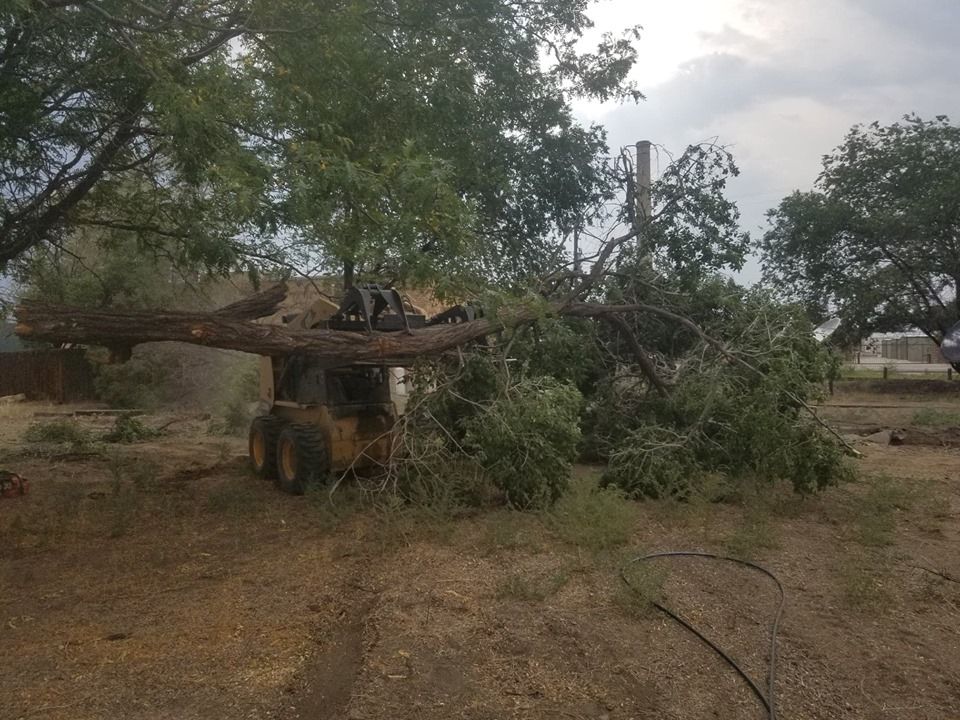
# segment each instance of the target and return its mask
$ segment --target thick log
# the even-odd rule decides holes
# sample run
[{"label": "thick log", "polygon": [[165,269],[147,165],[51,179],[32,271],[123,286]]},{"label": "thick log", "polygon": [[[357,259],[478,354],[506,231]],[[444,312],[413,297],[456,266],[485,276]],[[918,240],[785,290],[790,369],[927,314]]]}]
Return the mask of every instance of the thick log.
[{"label": "thick log", "polygon": [[[328,367],[357,363],[408,364],[417,358],[437,355],[508,328],[532,321],[543,315],[543,308],[517,306],[497,317],[447,325],[440,325],[403,332],[380,332],[366,333],[323,329],[299,330],[280,325],[255,323],[246,319],[273,312],[283,296],[283,289],[278,286],[256,296],[213,312],[89,310],[24,301],[16,309],[16,333],[26,339],[65,343],[91,344],[127,349],[142,343],[174,341],[273,356],[307,354],[324,359]],[[548,310],[554,314],[587,317],[602,316],[623,308],[575,302],[554,305]]]},{"label": "thick log", "polygon": [[146,342],[175,341],[265,355],[309,354],[326,359],[330,367],[360,362],[394,364],[408,363],[418,357],[435,355],[491,334],[511,325],[537,317],[535,311],[514,313],[508,322],[491,319],[419,329],[408,332],[368,333],[320,329],[312,330],[295,330],[280,325],[258,324],[219,312],[206,313],[167,311],[104,311],[52,306],[25,300],[16,308],[17,334],[27,339],[66,343],[98,344],[110,347],[129,347]]}]

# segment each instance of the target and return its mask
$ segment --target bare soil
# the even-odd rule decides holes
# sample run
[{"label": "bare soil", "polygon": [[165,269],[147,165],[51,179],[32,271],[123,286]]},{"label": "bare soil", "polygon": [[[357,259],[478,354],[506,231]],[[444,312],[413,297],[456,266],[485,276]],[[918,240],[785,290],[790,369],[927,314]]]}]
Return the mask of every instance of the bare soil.
[{"label": "bare soil", "polygon": [[[779,488],[730,504],[629,503],[627,531],[619,547],[598,551],[562,540],[548,517],[493,510],[454,520],[393,508],[358,507],[348,489],[331,506],[324,494],[288,497],[246,471],[244,440],[207,435],[204,419],[181,418],[159,439],[127,445],[41,446],[20,439],[36,413],[52,410],[32,403],[0,408],[0,466],[32,480],[28,497],[0,500],[0,718],[225,718],[330,719],[551,718],[760,718],[763,710],[740,679],[691,634],[624,590],[617,571],[626,559],[657,550],[700,549],[755,558],[778,575],[788,595],[778,648],[777,700],[780,718],[937,719],[956,717],[960,702],[960,453],[948,445],[889,445],[861,442],[860,481],[802,500]],[[767,661],[767,632],[776,597],[768,580],[746,569],[693,559],[657,561],[643,573],[660,597],[732,654],[762,685]],[[926,424],[960,411],[960,397],[872,394],[835,395],[833,404],[895,405],[891,408],[824,408],[822,412],[856,436],[855,423],[940,433],[942,426],[911,426],[917,410],[930,406]],[[77,420],[97,435],[113,420],[89,415]],[[595,469],[580,468],[577,483],[594,482]],[[174,418],[150,415],[144,421],[156,427]]]}]

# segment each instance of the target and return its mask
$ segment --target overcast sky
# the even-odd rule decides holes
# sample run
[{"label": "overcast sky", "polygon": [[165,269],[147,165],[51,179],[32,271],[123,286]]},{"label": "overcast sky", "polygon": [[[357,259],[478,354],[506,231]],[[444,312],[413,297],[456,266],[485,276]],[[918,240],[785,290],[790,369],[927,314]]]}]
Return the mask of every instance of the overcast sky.
[{"label": "overcast sky", "polygon": [[[927,118],[943,113],[960,122],[960,0],[607,0],[600,0],[591,11],[599,32],[636,24],[643,25],[638,64],[632,75],[648,99],[636,106],[578,104],[580,117],[606,125],[612,149],[646,138],[677,152],[689,144],[717,137],[731,149],[742,172],[729,193],[740,206],[744,228],[759,236],[765,211],[794,189],[809,189],[818,174],[822,156],[840,143],[849,127],[860,122],[892,122],[913,111]],[[759,279],[759,266],[753,260],[740,277],[747,282]]]}]

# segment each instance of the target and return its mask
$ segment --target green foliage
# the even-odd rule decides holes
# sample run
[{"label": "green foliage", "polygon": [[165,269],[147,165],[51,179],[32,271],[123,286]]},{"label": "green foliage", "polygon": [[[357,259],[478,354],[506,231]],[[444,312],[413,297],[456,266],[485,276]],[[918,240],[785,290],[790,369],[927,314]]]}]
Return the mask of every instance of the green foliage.
[{"label": "green foliage", "polygon": [[498,583],[495,596],[499,599],[513,599],[530,602],[542,602],[559,591],[569,582],[570,574],[568,569],[562,567],[547,575],[535,575],[525,572],[518,572],[512,573]]},{"label": "green foliage", "polygon": [[596,324],[588,320],[545,318],[531,326],[520,329],[510,344],[511,357],[519,360],[524,374],[531,377],[548,376],[575,386],[585,395],[592,393],[604,370],[604,362],[601,353]]},{"label": "green foliage", "polygon": [[148,249],[142,249],[130,236],[116,238],[90,232],[74,233],[59,246],[38,248],[18,265],[16,274],[24,283],[24,297],[45,302],[58,303],[79,307],[172,308],[183,293],[185,283],[175,274],[171,262]]},{"label": "green foliage", "polygon": [[613,487],[598,488],[594,478],[572,483],[568,492],[561,497],[546,516],[547,525],[563,540],[578,547],[595,552],[612,549],[627,543],[635,521],[635,509],[620,489]]},{"label": "green foliage", "polygon": [[140,252],[157,252],[177,266],[221,272],[280,261],[418,281],[446,275],[520,278],[543,270],[557,258],[556,235],[591,222],[614,192],[603,128],[576,123],[572,99],[639,100],[642,96],[627,79],[636,57],[637,28],[599,38],[595,49],[583,49],[583,37],[592,25],[582,0],[530,4],[488,0],[468,4],[415,0],[387,4],[369,0],[340,5],[256,0],[204,3],[167,0],[136,4],[105,0],[95,3],[15,3],[7,9],[0,35],[4,68],[0,90],[0,264],[48,243],[58,244],[78,228],[90,228],[102,243],[133,243]]},{"label": "green foliage", "polygon": [[[723,195],[729,179],[739,176],[739,171],[728,149],[712,144],[689,146],[681,156],[671,162],[650,190],[656,220],[649,225],[644,237],[644,250],[651,248],[660,272],[668,275],[685,288],[693,288],[711,274],[725,268],[741,269],[749,248],[749,235],[740,229],[738,207]],[[639,262],[640,246],[634,245],[634,260]]]},{"label": "green foliage", "polygon": [[102,364],[98,366],[94,386],[97,397],[111,407],[118,408],[151,408],[157,406],[162,400],[160,387],[169,377],[169,368],[154,355],[139,355],[124,363],[110,364]]},{"label": "green foliage", "polygon": [[727,317],[713,320],[715,327],[725,326],[722,337],[738,356],[747,359],[756,372],[730,359],[708,344],[699,342],[677,360],[668,398],[648,396],[635,389],[639,382],[632,378],[613,378],[600,398],[594,400],[595,416],[602,416],[594,441],[606,449],[610,462],[605,482],[619,486],[632,496],[689,498],[709,478],[719,473],[735,480],[772,482],[778,479],[789,480],[799,493],[813,492],[850,475],[840,448],[803,411],[801,403],[815,397],[829,367],[829,357],[811,336],[809,324],[797,309],[778,305],[756,292],[723,309]]},{"label": "green foliage", "polygon": [[58,419],[45,422],[39,422],[31,424],[24,433],[24,440],[33,443],[67,443],[75,447],[81,447],[88,444],[91,440],[90,433],[74,420],[70,419]]},{"label": "green foliage", "polygon": [[116,417],[113,428],[102,437],[104,441],[114,443],[133,443],[151,439],[159,436],[161,432],[145,425],[132,415],[123,414]]},{"label": "green foliage", "polygon": [[217,404],[217,419],[212,424],[212,431],[226,435],[244,435],[248,432],[253,416],[253,410],[259,394],[259,370],[257,358],[244,358],[228,366],[222,374],[227,378],[223,383]]},{"label": "green foliage", "polygon": [[960,270],[960,250],[955,240],[960,219],[960,128],[941,115],[931,121],[911,116],[889,126],[854,126],[838,149],[824,159],[824,169],[813,192],[790,194],[769,215],[771,227],[762,241],[765,280],[803,302],[814,316],[822,316],[828,306],[844,320],[841,330],[850,341],[876,331],[896,331],[912,325],[938,338],[960,318],[954,297]]},{"label": "green foliage", "polygon": [[[427,435],[417,438],[409,438],[415,448],[412,454],[400,460],[400,471],[397,478],[396,489],[398,496],[405,502],[440,518],[450,518],[464,515],[474,509],[491,503],[494,490],[489,479],[473,457],[444,447],[442,440],[434,436]],[[434,447],[427,449],[428,443]]]},{"label": "green foliage", "polygon": [[557,500],[566,488],[580,436],[579,419],[582,397],[574,387],[544,377],[539,380],[521,380],[492,402],[486,410],[467,421],[465,427],[464,447],[475,456],[495,485],[504,492],[510,504],[523,510],[548,506]]},{"label": "green foliage", "polygon": [[502,358],[494,352],[480,351],[464,356],[462,364],[447,369],[442,366],[422,367],[413,373],[418,383],[398,432],[398,449],[380,487],[395,487],[404,499],[424,505],[462,509],[490,503],[498,491],[515,508],[529,511],[553,504],[566,487],[579,438],[580,393],[574,387],[549,378],[519,378],[507,371]]},{"label": "green foliage", "polygon": [[604,484],[619,487],[631,497],[671,498],[688,498],[702,477],[703,471],[695,456],[693,447],[688,447],[688,437],[672,429],[653,423],[635,429],[615,444],[609,456],[608,466],[603,479]]},{"label": "green foliage", "polygon": [[451,371],[444,367],[426,365],[418,368],[412,373],[418,384],[412,404],[419,409],[432,426],[442,428],[449,432],[458,443],[463,441],[466,431],[466,423],[475,416],[485,411],[486,406],[501,393],[506,380],[497,358],[490,353],[474,352],[464,356],[462,363]]}]

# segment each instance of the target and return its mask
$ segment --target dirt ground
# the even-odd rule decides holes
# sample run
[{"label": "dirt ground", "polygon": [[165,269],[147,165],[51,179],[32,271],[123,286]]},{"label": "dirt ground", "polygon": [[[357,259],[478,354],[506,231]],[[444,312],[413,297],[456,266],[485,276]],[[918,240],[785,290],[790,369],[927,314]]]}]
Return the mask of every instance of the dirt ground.
[{"label": "dirt ground", "polygon": [[[655,560],[632,571],[639,594],[625,590],[617,571],[625,560],[653,551],[697,549],[756,559],[781,578],[787,599],[778,642],[777,703],[780,718],[938,719],[960,716],[960,453],[952,439],[960,422],[960,395],[937,393],[872,393],[854,384],[820,410],[861,450],[858,481],[803,500],[779,488],[728,504],[652,502],[595,506],[589,491],[598,471],[579,467],[575,492],[557,513],[538,516],[494,510],[454,520],[404,508],[358,506],[351,491],[288,497],[247,473],[243,440],[209,435],[202,417],[147,416],[143,421],[155,427],[174,420],[160,438],[127,445],[88,440],[68,445],[24,442],[27,425],[52,419],[35,413],[73,411],[24,403],[0,407],[0,467],[30,478],[30,495],[0,502],[0,718],[275,718],[279,720],[494,718],[613,720],[633,718],[760,718],[764,711],[739,677],[690,633],[649,606],[648,597],[659,597],[733,655],[763,685],[766,669],[769,625],[776,597],[770,581],[745,568],[695,559]],[[879,428],[905,428],[907,437],[935,439],[892,447],[861,438]],[[94,439],[110,426],[112,417],[84,416],[76,419]]]}]

